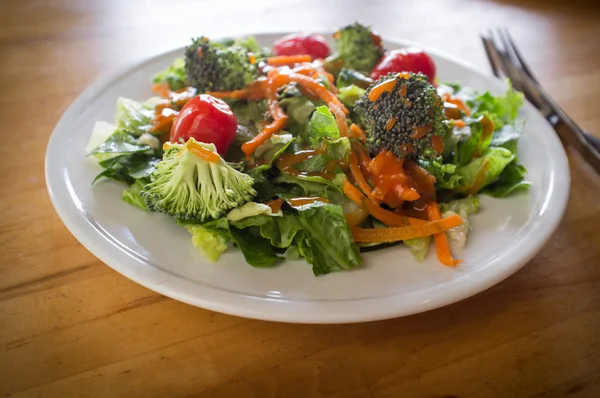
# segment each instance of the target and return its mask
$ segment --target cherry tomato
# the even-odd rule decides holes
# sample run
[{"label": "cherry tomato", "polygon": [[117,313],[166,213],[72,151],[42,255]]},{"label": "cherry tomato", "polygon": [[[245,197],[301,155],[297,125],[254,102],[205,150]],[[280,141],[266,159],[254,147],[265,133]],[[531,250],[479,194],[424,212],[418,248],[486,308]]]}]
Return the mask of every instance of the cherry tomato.
[{"label": "cherry tomato", "polygon": [[429,82],[433,83],[435,78],[436,69],[433,61],[429,55],[417,48],[409,48],[405,49],[388,51],[373,69],[370,76],[372,79],[376,79],[391,72],[399,72],[406,71],[415,73],[420,72],[424,74],[428,77]]},{"label": "cherry tomato", "polygon": [[200,142],[207,143],[211,143],[215,145],[219,154],[224,155],[234,139],[237,128],[237,120],[230,107],[222,100],[207,94],[201,94],[190,100],[181,110],[173,124],[170,133],[170,142],[174,142],[186,141],[191,137]]},{"label": "cherry tomato", "polygon": [[274,43],[273,48],[275,55],[280,56],[302,55],[305,54],[311,55],[315,59],[322,59],[327,57],[330,53],[330,49],[324,37],[318,34],[311,34],[302,33],[298,34],[293,34],[280,38]]}]

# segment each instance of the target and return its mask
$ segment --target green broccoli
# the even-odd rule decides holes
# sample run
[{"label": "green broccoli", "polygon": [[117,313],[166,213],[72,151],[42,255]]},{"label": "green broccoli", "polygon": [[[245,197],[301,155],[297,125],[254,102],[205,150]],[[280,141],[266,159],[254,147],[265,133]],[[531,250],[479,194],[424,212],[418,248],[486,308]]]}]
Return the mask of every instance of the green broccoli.
[{"label": "green broccoli", "polygon": [[194,87],[201,93],[209,91],[229,91],[241,89],[247,84],[255,80],[258,76],[257,63],[252,61],[247,49],[237,45],[226,47],[221,44],[211,41],[203,36],[194,40],[192,44],[185,49],[185,66],[187,82]]},{"label": "green broccoli", "polygon": [[[149,211],[158,211],[183,220],[204,221],[221,217],[228,211],[251,200],[257,193],[253,188],[254,180],[249,175],[236,171],[223,160],[216,152],[216,147],[212,144],[199,143],[191,137],[186,144],[170,144],[151,176],[151,182],[144,187],[142,195]],[[206,156],[213,157],[217,161],[206,160]]]},{"label": "green broccoli", "polygon": [[366,73],[368,74],[380,59],[384,53],[380,37],[373,33],[370,28],[356,23],[347,26],[339,30],[334,36],[337,48],[337,52],[326,59],[325,64],[328,69],[334,72],[338,72],[342,68],[350,69]]},{"label": "green broccoli", "polygon": [[[380,77],[365,93],[356,103],[354,109],[360,117],[366,131],[368,148],[373,155],[383,150],[391,151],[398,157],[408,157],[419,160],[432,160],[439,156],[443,147],[443,141],[449,131],[444,113],[443,101],[437,93],[435,87],[429,83],[425,75],[404,72]],[[440,136],[439,140],[434,138]]]}]

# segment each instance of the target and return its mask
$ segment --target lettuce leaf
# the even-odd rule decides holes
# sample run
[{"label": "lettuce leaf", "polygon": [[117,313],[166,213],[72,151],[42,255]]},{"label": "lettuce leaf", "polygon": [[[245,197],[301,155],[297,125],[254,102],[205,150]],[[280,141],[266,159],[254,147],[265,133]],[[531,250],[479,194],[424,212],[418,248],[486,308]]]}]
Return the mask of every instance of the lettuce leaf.
[{"label": "lettuce leaf", "polygon": [[475,117],[485,114],[489,115],[498,130],[500,128],[515,121],[519,109],[523,103],[523,94],[514,90],[509,80],[507,80],[508,88],[504,96],[495,96],[488,92],[482,94],[467,102],[469,106],[472,110]]},{"label": "lettuce leaf", "polygon": [[308,125],[307,131],[310,143],[313,147],[317,147],[326,139],[336,139],[341,137],[334,117],[326,106],[320,106],[313,112]]},{"label": "lettuce leaf", "polygon": [[524,125],[524,121],[516,121],[510,124],[506,124],[499,129],[494,132],[491,143],[491,146],[503,147],[510,150],[513,154],[517,154],[517,143]]},{"label": "lettuce leaf", "polygon": [[105,170],[98,174],[92,183],[103,177],[110,178],[115,180],[124,182],[130,185],[142,178],[146,178],[150,176],[154,170],[155,166],[160,162],[161,156],[155,152],[145,153],[136,153],[121,155],[104,160],[99,163]]},{"label": "lettuce leaf", "polygon": [[454,200],[449,202],[440,204],[440,209],[442,213],[447,212],[453,212],[458,214],[464,218],[476,214],[479,210],[480,204],[479,200],[476,195],[472,195],[466,198]]},{"label": "lettuce leaf", "polygon": [[281,259],[277,254],[267,239],[261,237],[256,228],[248,228],[243,230],[230,226],[229,231],[232,241],[238,246],[242,252],[246,261],[251,265],[255,267],[270,267],[277,264]]},{"label": "lettuce leaf", "polygon": [[341,206],[316,202],[283,213],[282,217],[259,215],[231,222],[222,219],[203,224],[202,227],[216,233],[238,246],[249,264],[256,267],[269,267],[275,265],[285,257],[303,256],[311,265],[316,276],[340,270],[350,269],[360,265],[362,261],[358,248],[354,243],[352,234],[346,222]]},{"label": "lettuce leaf", "polygon": [[221,255],[227,249],[227,239],[220,233],[211,228],[207,228],[200,225],[191,225],[186,227],[192,236],[192,241],[194,246],[199,248],[204,257],[213,262],[217,262]]},{"label": "lettuce leaf", "polygon": [[430,235],[425,237],[404,240],[403,243],[410,248],[409,249],[417,261],[420,262],[424,261],[428,251],[430,244],[431,239]]},{"label": "lettuce leaf", "polygon": [[148,177],[144,178],[141,178],[135,181],[128,189],[124,189],[121,196],[122,200],[139,208],[147,212],[147,207],[145,201],[140,193],[145,185],[150,182]]},{"label": "lettuce leaf", "polygon": [[443,159],[440,157],[433,161],[425,161],[419,160],[419,165],[426,170],[436,178],[436,189],[453,190],[458,186],[463,177],[457,174],[456,173],[457,166],[451,163],[443,163]]},{"label": "lettuce leaf", "polygon": [[340,88],[338,95],[339,98],[343,104],[352,108],[357,100],[365,93],[365,90],[353,84],[352,85],[345,87]]},{"label": "lettuce leaf", "polygon": [[308,98],[304,96],[300,96],[298,97],[292,97],[283,99],[280,103],[285,110],[286,114],[290,117],[291,121],[301,126],[306,126],[309,122],[311,115],[315,111],[316,107],[314,103]]},{"label": "lettuce leaf", "polygon": [[309,158],[293,167],[303,172],[321,172],[326,170],[328,161],[338,161],[347,160],[350,153],[351,147],[349,139],[345,137],[334,139],[335,140],[325,139],[324,142],[326,143],[327,151],[326,153],[318,154]]},{"label": "lettuce leaf", "polygon": [[115,122],[118,127],[130,134],[138,136],[149,131],[152,126],[152,121],[155,115],[155,108],[161,98],[153,97],[143,103],[121,97],[117,101],[115,116]]},{"label": "lettuce leaf", "polygon": [[112,154],[115,156],[126,154],[140,153],[145,152],[151,149],[149,145],[142,143],[134,136],[122,130],[118,130],[109,136],[107,140],[103,142],[90,152],[89,155],[97,155]]},{"label": "lettuce leaf", "polygon": [[507,165],[507,166],[500,175],[497,181],[485,188],[482,192],[496,198],[506,197],[512,194],[526,190],[531,186],[530,182],[524,180],[526,170],[524,166],[520,165],[514,161]]},{"label": "lettuce leaf", "polygon": [[153,79],[153,83],[167,83],[170,89],[174,91],[181,89],[185,87],[185,80],[186,76],[185,65],[185,58],[177,58],[168,68],[156,74]]},{"label": "lettuce leaf", "polygon": [[468,164],[462,167],[457,168],[456,174],[462,177],[454,191],[461,193],[475,194],[483,188],[497,180],[507,165],[511,163],[515,157],[508,149],[499,147],[491,147],[484,152],[482,157],[474,159]]},{"label": "lettuce leaf", "polygon": [[362,260],[358,248],[354,242],[352,234],[346,222],[342,208],[338,205],[316,205],[298,212],[299,220],[305,232],[305,236],[298,243],[299,252],[313,267],[313,273],[317,276],[335,271],[351,269],[362,264]]}]

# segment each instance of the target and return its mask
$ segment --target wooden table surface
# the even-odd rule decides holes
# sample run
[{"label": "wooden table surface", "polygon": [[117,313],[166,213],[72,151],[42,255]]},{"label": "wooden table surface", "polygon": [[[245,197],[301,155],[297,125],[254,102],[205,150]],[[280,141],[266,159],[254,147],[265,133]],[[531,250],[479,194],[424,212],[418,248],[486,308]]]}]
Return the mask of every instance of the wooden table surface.
[{"label": "wooden table surface", "polygon": [[572,184],[569,205],[559,229],[532,262],[504,282],[468,300],[427,313],[387,321],[349,325],[316,326],[269,323],[213,313],[168,299],[132,282],[99,261],[76,241],[53,211],[44,183],[44,153],[48,138],[58,118],[76,96],[104,72],[184,44],[194,35],[219,36],[268,30],[329,29],[357,20],[373,25],[384,35],[408,38],[450,52],[484,68],[489,68],[477,34],[483,27],[508,25],[539,78],[559,103],[587,130],[600,135],[599,91],[600,87],[600,7],[576,2],[520,1],[317,1],[183,1],[3,0],[0,6],[0,112],[1,127],[0,195],[0,396],[221,397],[600,397],[600,178],[570,150]]}]

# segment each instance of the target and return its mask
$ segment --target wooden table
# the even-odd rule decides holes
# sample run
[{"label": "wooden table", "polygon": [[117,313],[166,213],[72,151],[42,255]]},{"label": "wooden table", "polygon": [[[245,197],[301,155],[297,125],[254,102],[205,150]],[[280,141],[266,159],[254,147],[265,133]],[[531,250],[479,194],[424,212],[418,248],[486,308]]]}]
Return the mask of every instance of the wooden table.
[{"label": "wooden table", "polygon": [[572,187],[569,206],[560,227],[537,257],[526,268],[488,291],[451,306],[415,316],[374,323],[333,326],[290,325],[255,321],[214,313],[173,301],[131,282],[96,259],[71,236],[53,210],[44,185],[44,154],[48,138],[61,113],[84,88],[105,72],[186,43],[191,36],[202,34],[212,36],[269,30],[328,29],[357,20],[374,25],[383,35],[409,38],[442,49],[487,69],[487,62],[477,34],[480,29],[501,24],[508,25],[539,78],[562,105],[585,128],[600,135],[599,91],[600,87],[600,8],[575,2],[385,1],[338,1],[298,0],[283,2],[134,1],[4,0],[0,6],[0,107],[2,146],[0,161],[0,389],[0,396],[221,397],[564,397],[600,397],[600,178],[575,154],[570,152]]}]

